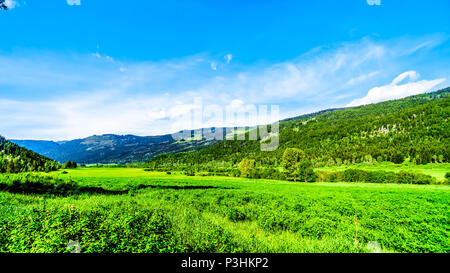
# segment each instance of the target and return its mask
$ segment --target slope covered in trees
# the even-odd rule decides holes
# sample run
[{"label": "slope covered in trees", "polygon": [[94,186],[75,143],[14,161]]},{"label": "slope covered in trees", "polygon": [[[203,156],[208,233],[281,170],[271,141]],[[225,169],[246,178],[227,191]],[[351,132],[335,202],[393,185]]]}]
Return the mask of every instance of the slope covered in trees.
[{"label": "slope covered in trees", "polygon": [[60,168],[60,164],[36,153],[27,149],[26,149],[6,140],[4,137],[0,136],[0,173],[17,173],[21,172],[42,171],[51,171],[56,170]]},{"label": "slope covered in trees", "polygon": [[280,122],[280,146],[275,152],[261,152],[260,147],[260,141],[240,141],[234,140],[220,142],[202,150],[172,155],[162,155],[149,162],[150,166],[158,168],[176,169],[193,167],[199,169],[222,167],[226,168],[235,167],[245,158],[255,160],[257,166],[266,166],[275,167],[282,166],[282,158],[284,151],[288,148],[299,148],[305,152],[305,157],[315,166],[336,165],[380,161],[388,161],[400,163],[407,159],[416,164],[423,164],[433,162],[449,162],[450,158],[450,131],[448,120],[450,113],[450,101],[449,97],[450,87],[435,92],[369,105],[331,111],[291,119]]}]

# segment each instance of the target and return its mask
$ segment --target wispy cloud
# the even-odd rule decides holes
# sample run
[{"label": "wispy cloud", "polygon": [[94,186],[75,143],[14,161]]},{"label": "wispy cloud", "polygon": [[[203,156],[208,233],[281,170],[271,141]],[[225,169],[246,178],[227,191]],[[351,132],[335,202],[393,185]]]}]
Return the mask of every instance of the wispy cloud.
[{"label": "wispy cloud", "polygon": [[380,6],[381,4],[381,0],[366,0],[368,5],[373,6],[373,5]]},{"label": "wispy cloud", "polygon": [[67,0],[67,4],[70,6],[72,6],[77,5],[77,6],[81,5],[81,0]]},{"label": "wispy cloud", "polygon": [[233,58],[233,55],[232,54],[228,54],[224,56],[225,61],[226,59],[227,64],[229,64]]},{"label": "wispy cloud", "polygon": [[94,53],[91,55],[99,59],[104,59],[113,63],[116,61],[111,57],[107,55],[104,55],[104,56],[97,52],[95,53]]},{"label": "wispy cloud", "polygon": [[[204,105],[214,104],[222,106],[241,107],[252,104],[279,104],[282,118],[331,107],[368,103],[426,91],[443,83],[446,71],[442,70],[443,75],[420,81],[417,71],[410,71],[410,59],[405,63],[405,53],[419,47],[414,53],[431,47],[419,46],[430,37],[418,41],[383,42],[366,39],[351,43],[341,43],[329,48],[317,48],[294,59],[278,63],[241,66],[233,70],[219,69],[216,59],[205,53],[178,59],[154,62],[127,62],[102,53],[65,55],[32,53],[33,54],[0,55],[0,75],[7,75],[0,78],[0,132],[10,138],[55,139],[68,139],[106,133],[152,135],[172,132],[177,129],[185,129],[186,123],[170,124],[174,118],[196,107],[193,103],[193,97],[202,97]],[[389,85],[382,85],[394,79]],[[224,61],[233,60],[231,56]]]},{"label": "wispy cloud", "polygon": [[211,69],[215,71],[217,71],[217,63],[214,61],[213,60],[210,64]]}]

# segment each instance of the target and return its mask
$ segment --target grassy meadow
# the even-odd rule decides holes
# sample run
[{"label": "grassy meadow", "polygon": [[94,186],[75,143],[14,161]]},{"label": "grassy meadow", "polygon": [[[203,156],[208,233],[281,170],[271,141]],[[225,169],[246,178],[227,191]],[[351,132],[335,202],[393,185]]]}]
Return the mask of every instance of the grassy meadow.
[{"label": "grassy meadow", "polygon": [[[45,191],[48,184],[39,185],[39,191],[29,193],[26,188],[14,187],[14,180],[25,174],[0,175],[0,181],[12,185],[0,192],[0,252],[67,252],[66,245],[72,241],[80,242],[82,253],[193,252],[274,252],[278,253],[329,252],[372,252],[367,246],[370,242],[377,242],[381,247],[380,252],[450,252],[449,219],[450,187],[445,185],[425,185],[346,183],[304,183],[270,180],[258,180],[213,176],[199,176],[189,177],[179,173],[150,172],[136,168],[81,168],[38,175],[50,179],[76,182],[77,186],[55,186],[53,191]],[[440,177],[440,171],[433,169],[434,174]]]}]

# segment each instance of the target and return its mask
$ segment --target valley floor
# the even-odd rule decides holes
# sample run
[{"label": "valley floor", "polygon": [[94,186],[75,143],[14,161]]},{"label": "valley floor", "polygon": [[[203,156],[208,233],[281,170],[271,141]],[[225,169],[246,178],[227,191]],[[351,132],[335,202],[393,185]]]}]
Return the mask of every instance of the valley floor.
[{"label": "valley floor", "polygon": [[258,180],[224,177],[189,177],[177,173],[169,174],[129,168],[82,168],[67,171],[66,175],[60,171],[42,175],[74,180],[81,186],[88,188],[102,188],[110,191],[78,194],[68,194],[64,196],[0,192],[0,252],[65,252],[67,244],[72,241],[80,242],[82,252],[286,252],[369,252],[373,251],[390,252],[450,252],[449,226],[450,198],[450,187],[443,185],[421,185],[342,183],[299,183],[269,180]]}]

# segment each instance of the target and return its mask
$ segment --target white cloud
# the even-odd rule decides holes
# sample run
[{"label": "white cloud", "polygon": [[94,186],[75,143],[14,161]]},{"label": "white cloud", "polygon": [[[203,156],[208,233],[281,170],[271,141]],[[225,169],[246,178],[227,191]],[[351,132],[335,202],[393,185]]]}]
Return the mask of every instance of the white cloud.
[{"label": "white cloud", "polygon": [[71,6],[75,5],[80,6],[81,4],[81,0],[67,0],[67,4]]},{"label": "white cloud", "polygon": [[374,71],[369,73],[361,75],[360,76],[351,78],[348,82],[349,85],[353,85],[358,83],[363,82],[369,79],[375,77],[373,76],[379,75],[381,71]]},{"label": "white cloud", "polygon": [[381,5],[381,0],[367,0],[367,4],[373,6],[373,5],[377,5],[377,6]]},{"label": "white cloud", "polygon": [[408,71],[401,74],[394,79],[391,84],[394,85],[396,85],[400,83],[406,79],[408,78],[412,81],[414,81],[420,78],[420,75],[415,71]]},{"label": "white cloud", "polygon": [[228,65],[231,61],[233,57],[232,54],[228,54],[224,56],[225,61],[226,59],[226,61]]},{"label": "white cloud", "polygon": [[12,9],[16,7],[17,6],[19,6],[17,2],[18,1],[10,0],[6,0],[4,4],[10,9]]},{"label": "white cloud", "polygon": [[[446,81],[446,79],[442,78],[431,80],[426,80],[416,81],[421,76],[415,71],[408,71],[401,74],[394,79],[390,84],[383,86],[371,88],[365,97],[358,99],[353,100],[348,106],[352,106],[365,105],[378,102],[402,98],[409,96],[423,93],[427,91],[431,91],[432,88]],[[407,79],[413,82],[411,82],[400,85],[400,83]]]},{"label": "white cloud", "polygon": [[[233,71],[221,70],[217,61],[205,53],[178,59],[154,62],[123,62],[118,58],[107,57],[103,54],[82,55],[32,54],[0,55],[0,75],[8,75],[0,79],[0,133],[10,138],[53,139],[70,139],[105,133],[149,135],[172,133],[174,129],[193,129],[185,127],[187,123],[181,121],[172,127],[172,119],[196,108],[193,97],[202,97],[204,107],[210,105],[244,107],[251,105],[280,105],[282,119],[300,114],[345,105],[353,98],[360,98],[366,95],[364,91],[395,78],[389,88],[403,88],[402,81],[414,81],[406,89],[418,91],[426,90],[442,81],[418,81],[418,74],[413,71],[394,77],[399,69],[407,70],[411,65],[411,58],[404,65],[401,59],[409,49],[418,47],[423,41],[402,41],[402,47],[366,39],[357,42],[340,44],[331,49],[319,48],[286,62],[241,66]],[[372,94],[361,103],[366,100],[391,99],[386,95],[376,96]],[[433,65],[433,71],[438,71],[444,76],[449,74],[447,69]],[[399,89],[401,94],[408,92]]]},{"label": "white cloud", "polygon": [[122,72],[126,72],[127,70],[122,62],[117,62],[113,57],[106,55],[101,55],[101,54],[97,52],[90,55],[97,58],[101,60],[105,60],[113,64],[118,64],[119,66],[119,71]]},{"label": "white cloud", "polygon": [[[2,129],[8,128],[14,128],[14,132],[10,132],[5,135],[10,138],[49,139],[69,139],[80,138],[95,134],[101,134],[109,132],[117,134],[126,134],[131,133],[141,135],[155,135],[161,133],[169,133],[161,119],[167,118],[170,113],[158,106],[171,104],[169,98],[149,96],[145,97],[116,99],[118,95],[114,90],[95,94],[86,94],[45,101],[24,101],[0,99],[0,116],[9,116],[9,119],[1,124]],[[16,128],[19,123],[20,127]],[[12,112],[14,115],[8,114]]]},{"label": "white cloud", "polygon": [[99,59],[104,59],[110,62],[114,63],[116,61],[113,58],[107,55],[101,55],[101,54],[97,52],[95,53],[94,53],[91,55]]},{"label": "white cloud", "polygon": [[212,70],[217,71],[217,63],[213,61],[213,62],[210,63],[210,66]]}]

